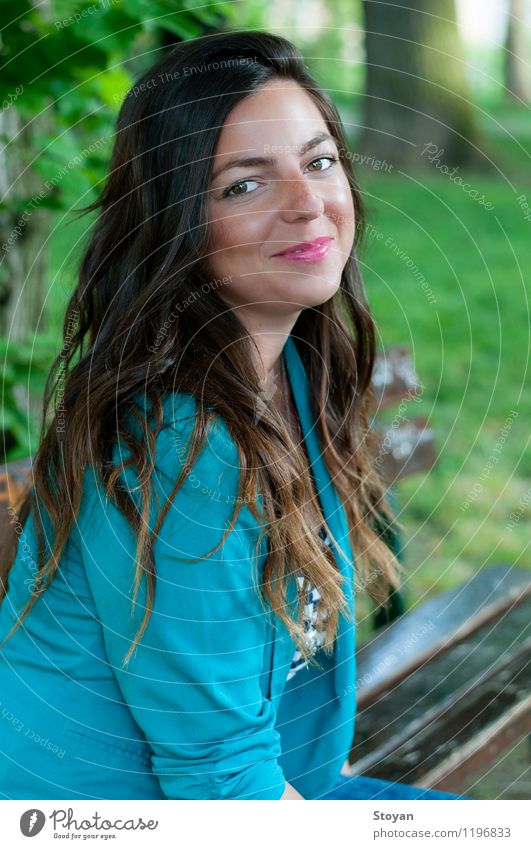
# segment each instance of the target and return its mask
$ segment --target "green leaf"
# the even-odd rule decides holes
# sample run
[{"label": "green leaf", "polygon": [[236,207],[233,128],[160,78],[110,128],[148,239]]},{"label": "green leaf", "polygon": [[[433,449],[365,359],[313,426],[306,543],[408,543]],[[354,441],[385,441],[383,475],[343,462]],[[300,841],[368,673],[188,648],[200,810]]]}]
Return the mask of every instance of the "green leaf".
[{"label": "green leaf", "polygon": [[102,100],[109,105],[117,109],[126,93],[132,88],[133,80],[131,76],[122,68],[116,67],[108,70],[99,78],[99,91]]}]

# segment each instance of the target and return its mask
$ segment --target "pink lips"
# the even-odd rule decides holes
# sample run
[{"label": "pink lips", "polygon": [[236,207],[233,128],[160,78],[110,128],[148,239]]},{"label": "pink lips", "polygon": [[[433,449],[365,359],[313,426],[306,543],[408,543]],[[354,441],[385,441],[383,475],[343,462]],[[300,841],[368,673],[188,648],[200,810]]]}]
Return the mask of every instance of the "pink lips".
[{"label": "pink lips", "polygon": [[274,256],[283,258],[290,261],[311,263],[319,261],[325,257],[329,251],[331,241],[333,241],[333,237],[322,236],[317,238],[311,242],[302,243],[286,249],[274,255]]}]

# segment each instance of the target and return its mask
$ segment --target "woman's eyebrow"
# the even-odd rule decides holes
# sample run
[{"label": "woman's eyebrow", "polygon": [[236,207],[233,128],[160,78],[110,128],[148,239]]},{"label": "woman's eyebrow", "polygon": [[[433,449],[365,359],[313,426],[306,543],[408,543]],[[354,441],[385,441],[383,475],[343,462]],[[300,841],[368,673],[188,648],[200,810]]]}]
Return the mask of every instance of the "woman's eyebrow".
[{"label": "woman's eyebrow", "polygon": [[[225,171],[235,167],[246,167],[271,166],[275,164],[277,160],[271,157],[264,157],[254,156],[250,157],[238,158],[230,161],[213,173],[212,180],[216,179],[219,175]],[[336,141],[333,136],[327,133],[322,133],[301,144],[298,150],[300,157],[321,143],[326,140]],[[282,144],[274,147],[283,148]]]}]

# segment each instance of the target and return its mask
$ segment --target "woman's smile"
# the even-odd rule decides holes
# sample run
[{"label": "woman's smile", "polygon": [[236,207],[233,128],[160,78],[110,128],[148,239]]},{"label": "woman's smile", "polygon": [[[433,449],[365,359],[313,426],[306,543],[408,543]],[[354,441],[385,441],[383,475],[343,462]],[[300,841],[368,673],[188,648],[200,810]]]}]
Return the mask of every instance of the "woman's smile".
[{"label": "woman's smile", "polygon": [[274,255],[274,257],[294,262],[298,262],[315,263],[319,262],[327,256],[329,252],[331,243],[334,237],[319,237],[312,242],[308,242],[294,247],[289,247]]}]

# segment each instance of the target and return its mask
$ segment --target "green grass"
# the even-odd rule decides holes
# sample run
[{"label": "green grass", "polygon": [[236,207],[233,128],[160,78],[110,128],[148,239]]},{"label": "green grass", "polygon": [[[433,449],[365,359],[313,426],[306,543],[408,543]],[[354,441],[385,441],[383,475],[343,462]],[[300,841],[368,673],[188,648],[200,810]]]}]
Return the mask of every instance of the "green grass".
[{"label": "green grass", "polygon": [[[530,530],[531,502],[531,453],[528,446],[531,399],[528,365],[530,340],[528,259],[531,240],[531,221],[526,221],[509,181],[496,175],[466,175],[467,182],[495,206],[490,212],[435,169],[411,174],[375,172],[362,177],[363,194],[368,207],[369,235],[361,257],[367,291],[384,347],[403,342],[410,346],[424,391],[419,402],[407,405],[408,414],[428,416],[440,453],[434,470],[403,479],[395,489],[407,529],[405,590],[410,607],[426,595],[454,586],[488,563],[506,561],[531,569]],[[431,303],[415,275],[408,258],[416,265],[434,294]],[[531,197],[531,187],[522,180],[517,189]],[[519,520],[508,529],[511,511],[517,511]]]}]

